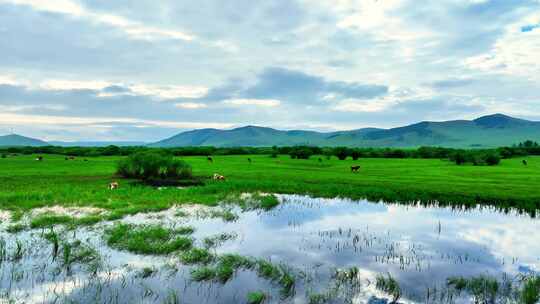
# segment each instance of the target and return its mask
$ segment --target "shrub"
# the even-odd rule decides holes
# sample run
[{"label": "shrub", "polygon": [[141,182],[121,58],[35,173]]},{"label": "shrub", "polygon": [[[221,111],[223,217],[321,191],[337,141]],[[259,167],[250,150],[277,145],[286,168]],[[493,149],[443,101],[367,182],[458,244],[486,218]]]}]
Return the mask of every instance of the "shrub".
[{"label": "shrub", "polygon": [[299,147],[294,147],[289,151],[289,155],[294,159],[309,159],[312,155],[316,154],[316,150],[315,152],[313,148],[305,146],[297,146]]},{"label": "shrub", "polygon": [[336,147],[338,148],[334,148],[333,153],[339,160],[345,160],[350,154],[350,149],[345,147]]},{"label": "shrub", "polygon": [[128,178],[136,178],[145,180],[152,179],[164,178],[173,179],[188,179],[192,178],[192,170],[190,165],[181,160],[176,160],[170,155],[154,152],[138,152],[119,162],[117,166],[117,173],[122,176]]},{"label": "shrub", "polygon": [[356,150],[352,150],[351,155],[352,159],[356,161],[357,160],[361,157],[361,152],[359,150],[355,149]]},{"label": "shrub", "polygon": [[497,165],[500,163],[501,157],[499,154],[493,153],[487,153],[489,154],[485,154],[482,158],[484,162],[488,165],[492,166]]},{"label": "shrub", "polygon": [[461,165],[465,163],[466,161],[466,156],[464,152],[458,151],[451,156],[451,160],[453,160],[457,165]]}]

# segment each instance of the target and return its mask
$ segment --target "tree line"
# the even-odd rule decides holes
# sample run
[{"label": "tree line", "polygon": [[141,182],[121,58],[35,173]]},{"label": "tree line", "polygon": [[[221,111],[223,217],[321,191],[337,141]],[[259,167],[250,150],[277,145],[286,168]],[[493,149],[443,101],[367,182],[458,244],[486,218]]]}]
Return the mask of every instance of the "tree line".
[{"label": "tree line", "polygon": [[112,156],[128,156],[136,153],[152,151],[158,151],[173,156],[198,156],[221,155],[270,155],[275,158],[281,155],[288,155],[294,159],[308,159],[316,154],[327,158],[336,157],[341,160],[350,159],[357,160],[361,158],[412,158],[435,159],[448,159],[459,165],[469,163],[476,165],[496,165],[502,159],[532,155],[540,155],[540,145],[536,142],[528,140],[512,146],[489,149],[462,149],[438,147],[400,148],[366,148],[332,147],[303,146],[267,147],[188,147],[166,148],[155,148],[140,146],[121,147],[117,146],[97,147],[63,147],[55,146],[33,147],[18,147],[0,148],[0,153],[3,157],[16,154],[54,154],[79,157]]}]

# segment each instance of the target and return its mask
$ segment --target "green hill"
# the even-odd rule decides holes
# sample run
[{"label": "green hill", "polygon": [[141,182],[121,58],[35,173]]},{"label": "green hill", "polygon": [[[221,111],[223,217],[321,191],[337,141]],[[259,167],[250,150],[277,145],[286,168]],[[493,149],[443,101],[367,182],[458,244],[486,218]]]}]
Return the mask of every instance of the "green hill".
[{"label": "green hill", "polygon": [[332,146],[371,147],[403,147],[436,146],[471,148],[494,147],[514,144],[528,139],[540,141],[540,122],[530,121],[511,117],[501,114],[496,114],[478,118],[474,120],[460,120],[440,122],[422,122],[402,127],[387,129],[366,128],[357,130],[326,133],[320,132],[296,130],[292,131],[283,131],[264,127],[248,126],[230,130],[204,129],[185,132],[159,142],[149,145],[156,147],[207,146],[227,147],[238,146],[264,146],[309,145]]},{"label": "green hill", "polygon": [[12,134],[10,135],[0,136],[0,146],[6,147],[21,146],[45,146],[49,145],[48,143],[37,139],[22,136],[20,135]]}]

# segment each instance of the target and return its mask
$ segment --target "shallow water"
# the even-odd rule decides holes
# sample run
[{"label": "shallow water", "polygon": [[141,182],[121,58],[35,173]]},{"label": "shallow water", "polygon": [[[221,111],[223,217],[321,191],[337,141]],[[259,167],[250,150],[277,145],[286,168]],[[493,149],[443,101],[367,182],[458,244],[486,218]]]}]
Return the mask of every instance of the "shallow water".
[{"label": "shallow water", "polygon": [[[390,273],[399,283],[403,292],[402,302],[427,302],[427,290],[441,290],[448,277],[457,276],[469,277],[485,274],[500,278],[540,271],[540,220],[516,214],[503,214],[491,209],[477,209],[464,211],[433,207],[429,208],[336,199],[321,199],[292,195],[279,195],[281,205],[268,212],[258,210],[239,213],[239,219],[234,222],[225,222],[220,218],[191,217],[175,217],[177,210],[173,209],[155,214],[140,214],[122,219],[128,223],[157,223],[169,226],[191,226],[195,228],[194,238],[200,243],[203,238],[222,233],[228,233],[237,235],[214,249],[216,253],[233,253],[267,259],[276,264],[286,265],[296,276],[295,294],[286,298],[281,297],[277,285],[260,278],[252,271],[239,271],[233,280],[225,284],[192,282],[189,277],[191,267],[180,265],[176,257],[150,257],[121,252],[107,247],[102,238],[103,229],[113,224],[105,223],[63,234],[68,239],[78,239],[99,251],[104,264],[96,274],[92,274],[82,265],[75,265],[68,272],[51,259],[50,244],[41,237],[42,231],[28,231],[13,235],[0,230],[0,237],[7,241],[9,252],[14,252],[17,238],[27,250],[19,260],[7,259],[0,266],[0,300],[9,299],[36,303],[73,300],[82,303],[97,300],[106,303],[162,303],[177,294],[181,303],[244,303],[247,292],[261,290],[272,296],[268,303],[308,303],[309,294],[324,292],[339,283],[332,279],[337,269],[359,268],[358,284],[354,286],[338,286],[340,297],[330,303],[364,303],[388,297],[375,289],[376,274]],[[155,272],[144,279],[140,274],[144,267],[154,267]],[[467,298],[457,297],[454,302],[469,302]]]}]

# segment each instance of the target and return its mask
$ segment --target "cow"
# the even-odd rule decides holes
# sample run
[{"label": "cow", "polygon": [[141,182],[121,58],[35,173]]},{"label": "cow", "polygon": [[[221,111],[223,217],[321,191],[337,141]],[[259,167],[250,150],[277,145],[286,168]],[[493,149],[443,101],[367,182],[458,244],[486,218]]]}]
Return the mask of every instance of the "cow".
[{"label": "cow", "polygon": [[360,166],[358,165],[354,165],[356,166],[351,166],[351,172],[358,172],[360,170]]},{"label": "cow", "polygon": [[70,159],[67,157],[65,157],[65,161],[68,161]]},{"label": "cow", "polygon": [[527,160],[524,160],[522,161],[523,165],[527,166],[528,164]]},{"label": "cow", "polygon": [[119,183],[115,181],[116,182],[111,182],[109,185],[109,190],[114,190],[119,188]]},{"label": "cow", "polygon": [[221,181],[225,180],[225,177],[217,173],[216,173],[213,175],[213,179],[216,180],[223,180]]},{"label": "cow", "polygon": [[213,158],[209,156],[208,155],[207,160],[208,162],[213,163]]},{"label": "cow", "polygon": [[38,156],[36,159],[36,161],[43,161],[43,157],[42,156]]},{"label": "cow", "polygon": [[74,156],[70,156],[69,159],[71,160],[75,160],[75,157]]}]

